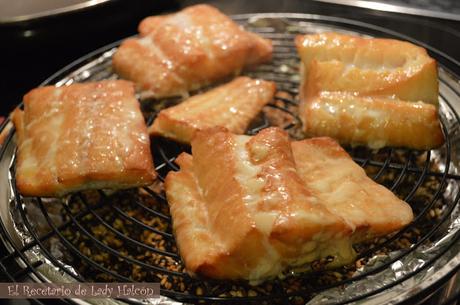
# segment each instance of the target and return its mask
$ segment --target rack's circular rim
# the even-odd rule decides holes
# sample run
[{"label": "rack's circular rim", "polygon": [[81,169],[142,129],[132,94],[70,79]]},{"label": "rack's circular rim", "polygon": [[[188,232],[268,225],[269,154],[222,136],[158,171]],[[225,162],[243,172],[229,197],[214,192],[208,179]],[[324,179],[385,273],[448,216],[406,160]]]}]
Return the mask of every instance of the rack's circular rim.
[{"label": "rack's circular rim", "polygon": [[[264,14],[244,14],[232,16],[235,20],[246,18],[279,18],[308,19],[314,22],[321,23],[322,19],[332,22],[344,23],[348,25],[358,26],[363,28],[363,31],[371,29],[371,30],[383,32],[389,35],[401,38],[423,46],[439,56],[443,57],[454,64],[460,66],[460,63],[447,55],[429,46],[409,37],[384,28],[351,19],[308,14],[270,13]],[[102,56],[106,52],[117,47],[122,40],[115,42],[89,53],[66,66],[49,77],[39,85],[42,86],[52,84],[57,78],[61,78],[68,73],[75,72],[74,68],[81,68],[86,63],[88,63]],[[460,268],[460,254],[453,258],[457,259],[457,266],[454,268]],[[458,79],[458,76],[443,65],[443,69],[448,71]],[[441,269],[437,271],[438,274],[442,270],[449,269],[447,264]],[[1,156],[3,157],[4,150],[2,146],[2,151]],[[435,283],[431,283],[433,286]]]}]

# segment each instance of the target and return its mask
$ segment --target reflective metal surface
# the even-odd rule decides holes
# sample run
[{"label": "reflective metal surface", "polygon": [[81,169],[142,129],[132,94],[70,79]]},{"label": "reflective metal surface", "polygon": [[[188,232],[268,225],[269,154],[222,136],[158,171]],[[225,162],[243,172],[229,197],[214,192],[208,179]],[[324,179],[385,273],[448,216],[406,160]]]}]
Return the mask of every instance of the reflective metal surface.
[{"label": "reflective metal surface", "polygon": [[408,14],[418,16],[422,16],[459,21],[460,21],[460,7],[455,0],[445,0],[436,5],[439,1],[379,1],[357,0],[313,0],[319,2],[350,6],[395,13]]},{"label": "reflective metal surface", "polygon": [[90,8],[112,0],[42,0],[38,1],[34,0],[16,0],[14,1],[0,0],[0,24],[5,24],[31,20],[44,17],[48,17]]}]

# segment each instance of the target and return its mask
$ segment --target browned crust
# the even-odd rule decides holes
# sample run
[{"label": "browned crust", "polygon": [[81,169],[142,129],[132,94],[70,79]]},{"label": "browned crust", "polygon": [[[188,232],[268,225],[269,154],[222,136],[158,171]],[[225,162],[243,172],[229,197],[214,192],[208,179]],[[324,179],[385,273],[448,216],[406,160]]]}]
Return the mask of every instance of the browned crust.
[{"label": "browned crust", "polygon": [[[181,254],[185,261],[188,271],[214,278],[227,279],[236,279],[244,277],[257,263],[263,250],[262,237],[254,227],[252,219],[247,215],[246,208],[242,201],[241,188],[235,179],[233,155],[231,147],[232,143],[231,135],[223,129],[217,128],[198,132],[192,143],[194,157],[182,153],[177,160],[182,169],[177,173],[167,174],[165,187],[172,213],[174,229],[176,233]],[[192,202],[198,207],[192,217],[188,214],[179,214]],[[194,235],[197,226],[203,228],[202,233],[198,237]],[[191,195],[185,197],[185,192]],[[198,188],[204,191],[198,192]]]},{"label": "browned crust", "polygon": [[[225,127],[233,133],[238,134],[244,133],[250,123],[266,104],[273,99],[276,89],[275,83],[246,77],[239,77],[228,83],[222,85],[204,93],[196,95],[175,106],[165,109],[160,112],[152,125],[149,129],[150,134],[156,136],[162,136],[183,143],[189,144],[197,131],[217,126]],[[206,103],[206,107],[202,106]]]},{"label": "browned crust", "polygon": [[[334,33],[323,33],[296,37],[297,49],[303,60],[317,61],[317,74],[320,84],[320,90],[333,91],[351,91],[364,96],[395,96],[402,100],[416,102],[421,101],[438,106],[438,82],[436,61],[429,57],[425,49],[404,41],[378,38],[364,38],[356,36]],[[346,77],[341,77],[348,65],[354,66],[359,61],[364,61],[372,68],[363,68],[348,71]],[[376,71],[371,67],[374,65],[384,67],[385,62],[389,62],[391,67],[386,68],[382,71]],[[303,46],[303,42],[308,43],[308,47]],[[304,62],[307,67],[311,64]]]},{"label": "browned crust", "polygon": [[[304,63],[300,94],[299,115],[302,121],[305,133],[309,136],[329,136],[343,143],[357,145],[364,144],[376,149],[384,146],[405,147],[422,150],[437,148],[443,144],[445,140],[438,117],[437,106],[438,87],[436,62],[428,56],[424,49],[405,42],[385,39],[368,39],[332,33],[298,36],[296,42],[300,54],[307,52],[301,44],[305,41],[314,44],[322,39],[329,40],[338,39],[336,43],[344,48],[342,55],[338,50],[339,46],[333,45],[326,52],[336,52],[329,56],[337,61],[326,60],[322,61],[320,52],[317,59],[315,54],[306,53],[302,56],[309,59],[309,63]],[[338,62],[349,53],[359,49],[363,56],[371,56],[365,53],[370,47],[375,54],[389,54],[397,59],[397,50],[404,54],[414,54],[419,57],[420,65],[410,73],[400,69],[391,70],[379,76],[375,74],[376,80],[365,77],[368,72],[364,69],[344,77],[342,68]],[[363,83],[363,88],[354,88],[360,83]]]},{"label": "browned crust", "polygon": [[[342,143],[371,145],[381,142],[386,146],[399,147],[407,147],[422,150],[437,148],[444,144],[445,139],[438,116],[438,110],[434,105],[423,103],[412,103],[399,100],[377,97],[372,98],[356,96],[346,93],[332,93],[324,94],[317,89],[315,77],[314,63],[309,79],[302,89],[299,111],[304,130],[308,136],[329,136]],[[376,148],[383,147],[380,144],[375,144]],[[329,112],[332,107],[335,112]]]},{"label": "browned crust", "polygon": [[[34,89],[24,97],[24,111],[17,109],[11,114],[18,133],[18,154],[16,178],[19,191],[26,196],[58,196],[73,191],[94,188],[125,188],[151,184],[156,176],[154,168],[147,131],[138,103],[134,96],[134,87],[132,83],[124,81],[103,81],[95,83],[75,84],[70,86],[58,88],[51,86]],[[137,120],[130,121],[129,130],[121,134],[112,135],[106,130],[95,127],[91,132],[91,137],[85,145],[82,141],[87,136],[82,134],[90,124],[108,127],[105,122],[126,122],[125,115],[135,115]],[[84,107],[93,107],[92,100],[100,102],[103,108],[93,116],[87,113]],[[129,153],[117,154],[125,149],[129,149]],[[36,162],[34,167],[29,162]],[[113,138],[118,135],[123,138]],[[35,125],[29,127],[30,122]],[[56,151],[50,155],[51,150]]]},{"label": "browned crust", "polygon": [[[398,198],[390,191],[369,178],[361,167],[353,161],[346,151],[333,139],[326,137],[321,137],[292,142],[291,145],[295,160],[297,171],[302,178],[306,187],[312,190],[322,203],[336,214],[356,226],[353,235],[353,241],[357,242],[371,238],[388,234],[400,229],[412,221],[413,215],[410,206]],[[320,185],[325,186],[321,183],[327,183],[328,191],[318,192],[315,186]],[[334,173],[337,178],[331,179],[330,173]],[[357,211],[361,217],[355,217]]]},{"label": "browned crust", "polygon": [[[211,6],[205,5],[195,5],[187,8],[177,13],[158,17],[149,17],[142,21],[139,27],[142,37],[138,39],[129,39],[122,44],[114,55],[113,64],[115,71],[124,77],[133,80],[144,90],[148,91],[157,98],[171,96],[184,95],[187,91],[194,90],[230,75],[238,74],[244,67],[251,67],[271,60],[272,52],[272,46],[271,41],[245,31],[229,18]],[[201,35],[206,37],[208,42],[197,38],[194,31],[200,31]],[[183,22],[188,24],[185,31]]]},{"label": "browned crust", "polygon": [[[325,232],[333,232],[342,236],[350,235],[351,231],[342,219],[332,214],[320,204],[316,204],[314,194],[306,187],[295,169],[295,163],[287,133],[279,128],[268,128],[261,131],[248,142],[247,146],[253,163],[263,167],[258,176],[265,180],[264,194],[276,194],[285,192],[289,197],[280,196],[277,202],[265,202],[258,209],[263,211],[265,207],[272,211],[279,211],[280,215],[275,222],[270,235],[271,241],[279,246],[278,250],[288,256],[296,256],[300,245],[310,240],[315,236]],[[307,221],[299,215],[299,211],[316,216]]]},{"label": "browned crust", "polygon": [[[192,142],[193,157],[183,154],[177,159],[181,169],[178,173],[169,173],[166,179],[166,193],[171,206],[174,229],[179,243],[179,247],[187,268],[190,272],[221,279],[247,279],[254,270],[267,257],[267,242],[286,260],[299,258],[303,243],[314,240],[314,244],[323,242],[323,238],[330,240],[342,239],[351,234],[351,229],[338,217],[332,214],[320,204],[313,203],[314,198],[295,171],[295,165],[287,133],[277,128],[269,128],[262,131],[247,142],[245,148],[252,164],[260,167],[257,177],[265,182],[259,200],[254,207],[256,212],[279,212],[269,233],[263,233],[256,223],[252,209],[242,200],[246,193],[236,176],[241,174],[237,169],[241,156],[235,149],[237,137],[224,129],[219,127],[197,132]],[[278,196],[281,189],[287,194],[274,201],[269,196]],[[184,209],[196,204],[201,207],[193,212]],[[323,249],[325,256],[336,250]],[[195,238],[191,236],[200,232],[204,235]],[[204,242],[209,239],[216,241],[210,245]],[[196,187],[191,182],[195,178]],[[188,181],[180,180],[186,176]],[[320,255],[319,249],[315,255]]]}]

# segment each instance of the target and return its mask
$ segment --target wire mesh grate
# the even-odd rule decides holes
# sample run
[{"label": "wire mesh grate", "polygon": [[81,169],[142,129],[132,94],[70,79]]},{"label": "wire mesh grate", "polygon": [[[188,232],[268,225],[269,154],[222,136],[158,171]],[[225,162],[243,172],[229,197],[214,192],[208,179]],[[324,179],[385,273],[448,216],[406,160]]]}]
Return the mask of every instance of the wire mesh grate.
[{"label": "wire mesh grate", "polygon": [[[15,188],[14,174],[15,164],[14,157],[10,167],[11,185],[16,213],[30,236],[23,246],[19,246],[12,239],[7,227],[1,222],[2,238],[10,253],[0,260],[0,269],[8,281],[47,281],[39,269],[42,264],[51,264],[76,281],[157,281],[161,283],[161,293],[174,299],[193,303],[205,301],[212,303],[222,302],[299,304],[304,303],[324,290],[366,280],[370,276],[377,275],[425,244],[442,236],[443,228],[457,206],[460,196],[459,191],[452,187],[460,178],[453,163],[457,157],[456,149],[460,119],[454,106],[460,99],[460,91],[441,77],[441,85],[447,87],[451,95],[445,97],[441,89],[441,119],[443,131],[446,136],[446,144],[438,150],[424,152],[390,148],[374,151],[363,148],[346,148],[354,160],[363,167],[371,178],[387,187],[411,205],[416,215],[413,223],[393,235],[355,246],[359,256],[356,263],[334,270],[325,270],[321,264],[311,264],[312,272],[292,275],[253,287],[244,282],[224,282],[192,278],[185,271],[175,243],[168,207],[162,184],[167,172],[179,170],[173,160],[183,151],[190,152],[190,148],[164,139],[154,139],[152,146],[156,169],[159,174],[158,182],[150,187],[114,192],[96,191],[80,192],[50,203],[41,198],[22,198]],[[254,21],[246,15],[234,18],[249,29],[274,41],[274,61],[245,74],[277,82],[278,92],[273,101],[267,105],[246,132],[251,135],[268,126],[279,126],[287,130],[293,138],[301,137],[299,119],[296,114],[298,101],[298,60],[293,42],[296,34],[319,29],[349,30],[372,35],[390,36],[395,34],[378,28],[334,18],[303,17],[283,17],[271,25],[262,18]],[[110,67],[110,59],[118,42],[84,58],[54,75],[46,83],[66,84],[114,77]],[[428,263],[418,267],[396,280],[338,303],[344,303],[363,299],[395,286],[425,270],[460,239],[460,234],[455,234],[445,249],[430,259]],[[160,109],[179,100],[154,101],[141,100],[147,124],[151,124]],[[360,273],[355,272],[377,254],[386,255],[394,253],[382,263]],[[28,254],[33,249],[39,249],[47,261],[32,262]],[[0,160],[8,154],[7,149],[14,133],[10,133],[0,151]],[[56,256],[56,247],[64,253]],[[435,57],[443,56],[431,49]],[[450,200],[446,199],[446,192],[450,192]],[[452,91],[458,99],[452,100]]]}]

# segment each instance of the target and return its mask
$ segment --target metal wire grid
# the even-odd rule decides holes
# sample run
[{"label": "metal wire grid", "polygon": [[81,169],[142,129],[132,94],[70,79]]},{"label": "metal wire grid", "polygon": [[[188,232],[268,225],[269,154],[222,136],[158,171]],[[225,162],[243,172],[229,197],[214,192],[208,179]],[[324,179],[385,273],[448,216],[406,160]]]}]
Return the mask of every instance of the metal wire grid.
[{"label": "metal wire grid", "polygon": [[[124,234],[104,220],[100,213],[100,208],[106,205],[106,195],[100,191],[101,200],[99,205],[90,205],[82,193],[73,194],[70,200],[75,199],[83,203],[84,209],[77,213],[73,212],[66,203],[61,205],[67,220],[58,226],[54,222],[41,198],[35,199],[50,229],[48,233],[38,236],[34,228],[33,221],[28,217],[27,208],[15,187],[13,162],[11,169],[12,187],[16,200],[15,204],[28,231],[32,237],[32,241],[19,248],[12,240],[4,224],[1,222],[2,236],[9,249],[14,249],[6,256],[0,259],[0,269],[9,281],[22,281],[27,278],[45,282],[46,280],[37,268],[42,262],[32,263],[25,253],[37,246],[50,262],[78,281],[85,281],[84,277],[69,270],[50,252],[45,242],[52,237],[58,238],[65,248],[97,271],[108,274],[119,282],[131,282],[133,280],[102,265],[83,253],[64,236],[63,231],[68,228],[72,228],[89,238],[96,247],[118,257],[126,262],[157,273],[189,278],[185,273],[174,271],[127,256],[100,241],[82,224],[81,219],[90,214],[105,227],[125,242],[175,260],[180,261],[178,253],[152,247]],[[414,160],[420,153],[408,150],[404,151],[406,161],[402,163],[395,162],[394,157],[396,150],[391,148],[384,150],[377,155],[371,151],[359,152],[355,150],[349,151],[357,163],[364,167],[373,167],[378,169],[372,179],[377,180],[385,173],[392,170],[398,173],[389,188],[396,193],[403,180],[412,175],[416,177],[416,181],[404,198],[410,205],[415,193],[429,176],[440,177],[440,183],[431,200],[418,210],[413,223],[380,244],[360,253],[360,257],[366,257],[395,242],[407,232],[421,223],[428,212],[442,196],[449,181],[460,181],[460,176],[450,170],[453,147],[457,137],[443,116],[442,121],[443,130],[446,137],[446,144],[441,149],[440,154],[446,167],[441,171],[432,171],[430,167],[433,157],[432,152],[427,152],[422,166],[417,166]],[[263,66],[248,75],[275,81],[279,89],[289,94],[277,97],[278,103],[269,106],[292,116],[292,122],[284,126],[287,130],[295,127],[299,121],[289,109],[295,107],[298,84],[298,80],[292,77],[298,61],[293,43],[295,32],[279,34],[271,27],[252,27],[246,24],[253,31],[273,40],[275,49],[273,64]],[[271,294],[252,297],[227,298],[214,295],[194,295],[168,289],[161,289],[162,295],[189,302],[207,301],[218,302],[257,302],[278,299],[285,302],[292,296],[305,295],[357,281],[364,280],[367,276],[381,272],[437,234],[439,229],[447,220],[460,199],[460,193],[456,193],[452,202],[445,209],[440,219],[434,223],[430,230],[408,249],[402,251],[384,264],[352,278],[342,280],[330,285],[317,286],[315,291],[301,290],[288,294],[280,281],[274,281],[275,288]],[[156,168],[162,181],[168,171],[178,169],[174,162],[175,156],[186,148],[171,142],[160,140],[154,147]],[[426,269],[450,248],[446,247],[426,264],[396,281],[367,293],[349,299],[344,303],[363,299],[390,288]],[[161,231],[148,225],[129,215],[121,207],[114,205],[113,208],[119,217],[127,219],[137,226],[153,232],[174,243],[174,237],[170,231]],[[46,83],[55,83],[62,80],[64,76],[96,58],[114,46],[95,52],[72,66],[66,68],[49,79]],[[342,27],[346,25],[356,31],[390,33],[354,22],[350,23],[334,18],[325,18],[321,21],[329,25]],[[148,207],[138,200],[132,202],[148,214],[170,222],[170,216],[160,211]],[[264,114],[258,125],[251,128],[247,133],[251,134],[270,125],[269,119]],[[145,187],[144,191],[166,206],[167,204],[164,194],[155,192]],[[455,124],[459,124],[460,120],[450,101],[441,95],[447,109],[455,118]],[[102,69],[91,72],[99,78],[106,78],[105,69],[102,64]],[[460,93],[448,83],[442,80],[444,85],[448,87],[460,98]],[[460,239],[460,234],[456,234],[449,245],[457,243]],[[0,159],[4,156],[7,144],[0,149]],[[247,20],[247,16],[235,18],[244,24]],[[314,21],[303,16],[300,20],[293,18],[293,21]],[[147,118],[148,123],[152,123],[155,113]],[[12,131],[4,143],[9,143],[13,135]],[[10,267],[17,262],[21,262],[17,269]],[[292,66],[285,65],[292,60]],[[6,121],[0,128],[4,128]],[[124,300],[130,303],[137,302]],[[37,299],[36,303],[41,304]]]}]

